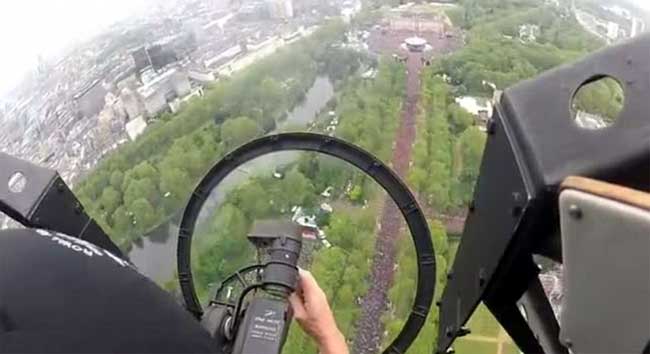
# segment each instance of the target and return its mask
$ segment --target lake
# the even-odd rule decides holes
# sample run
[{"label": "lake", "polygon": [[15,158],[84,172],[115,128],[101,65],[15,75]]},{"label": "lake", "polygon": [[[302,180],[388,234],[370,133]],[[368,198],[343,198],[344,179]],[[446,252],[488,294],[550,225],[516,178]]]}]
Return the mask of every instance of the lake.
[{"label": "lake", "polygon": [[[182,210],[167,222],[161,225],[139,240],[135,241],[129,255],[130,260],[134,263],[141,273],[160,284],[172,279],[176,270],[176,252],[178,229]],[[199,218],[199,222],[207,215],[211,215],[210,211],[219,206],[229,191],[255,174],[266,171],[272,172],[278,166],[284,165],[293,161],[299,156],[299,152],[281,152],[263,156],[251,161],[229,175],[210,195]],[[271,133],[281,131],[286,127],[305,127],[316,119],[318,113],[324,109],[327,103],[334,95],[334,87],[327,76],[318,76],[306,94],[304,101],[290,112],[285,120],[277,123],[277,129]]]}]

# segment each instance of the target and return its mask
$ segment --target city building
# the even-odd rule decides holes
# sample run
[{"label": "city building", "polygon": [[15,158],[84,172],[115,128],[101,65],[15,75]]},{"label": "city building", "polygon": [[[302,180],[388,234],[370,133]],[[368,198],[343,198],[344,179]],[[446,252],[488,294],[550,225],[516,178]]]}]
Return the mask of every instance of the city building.
[{"label": "city building", "polygon": [[292,0],[267,0],[268,13],[271,19],[286,19],[293,18],[294,14],[293,8],[293,4]]},{"label": "city building", "polygon": [[223,64],[231,60],[243,52],[241,45],[237,44],[206,60],[203,63],[206,68],[213,68],[218,67]]},{"label": "city building", "polygon": [[168,104],[172,113],[176,113],[184,103],[188,102],[190,100],[195,97],[203,97],[204,92],[202,88],[198,87],[184,97],[180,98],[177,98],[170,102]]},{"label": "city building", "polygon": [[171,68],[163,73],[154,77],[144,85],[136,90],[142,99],[147,117],[152,117],[168,108],[167,102],[171,101],[175,98],[179,97],[183,97],[190,93],[191,89],[191,85],[187,74],[178,70],[175,68]]},{"label": "city building", "polygon": [[216,28],[218,29],[220,33],[223,33],[225,29],[226,24],[233,19],[236,15],[233,13],[228,12],[225,16],[224,16],[214,20],[203,26],[202,27],[203,31],[207,31]]},{"label": "city building", "polygon": [[200,84],[205,84],[217,80],[213,72],[205,68],[197,66],[190,66],[187,70],[189,78],[194,81]]},{"label": "city building", "polygon": [[100,122],[107,122],[111,127],[115,126],[117,128],[112,128],[113,131],[120,130],[122,129],[122,127],[127,120],[127,113],[123,104],[121,100],[115,95],[110,92],[105,96],[105,105],[103,109],[99,112],[98,118]]},{"label": "city building", "polygon": [[321,5],[321,1],[319,0],[297,0],[296,2],[292,4],[293,6],[294,14],[297,15],[302,15],[310,13],[315,10]]},{"label": "city building", "polygon": [[171,76],[169,83],[176,97],[183,97],[189,94],[192,89],[190,81],[187,73],[175,69]]},{"label": "city building", "polygon": [[148,117],[152,117],[159,113],[163,111],[167,108],[167,102],[165,96],[165,91],[158,87],[148,87],[143,90],[138,90],[143,100],[144,108],[146,113]]},{"label": "city building", "polygon": [[602,6],[603,9],[612,13],[627,20],[631,20],[633,18],[631,12],[627,9],[617,5],[612,5],[614,6]]},{"label": "city building", "polygon": [[592,129],[596,130],[605,128],[612,124],[608,122],[601,116],[596,114],[589,113],[581,110],[577,110],[575,117],[575,122],[579,127],[587,129]]},{"label": "city building", "polygon": [[178,60],[175,52],[161,44],[155,44],[148,47],[143,46],[131,52],[131,55],[135,66],[136,72],[140,72],[144,70],[148,67],[152,67],[156,71],[160,70],[167,65]]},{"label": "city building", "polygon": [[144,105],[138,94],[129,88],[126,87],[121,90],[120,95],[121,100],[127,115],[129,119],[133,119],[140,116],[144,113]]},{"label": "city building", "polygon": [[540,28],[538,25],[530,24],[524,24],[520,26],[519,27],[519,39],[525,42],[532,42],[536,41],[537,37],[538,36],[540,32]]},{"label": "city building", "polygon": [[341,15],[344,21],[348,22],[361,11],[362,5],[360,0],[345,0],[341,7]]},{"label": "city building", "polygon": [[619,25],[614,22],[611,21],[607,22],[607,31],[606,35],[610,40],[614,40],[618,38],[619,34]]},{"label": "city building", "polygon": [[458,97],[454,100],[459,106],[475,116],[479,124],[485,124],[492,115],[493,108],[490,100],[481,97],[461,96],[463,97]]},{"label": "city building", "polygon": [[92,117],[98,114],[104,106],[105,101],[104,101],[107,91],[103,86],[100,79],[96,79],[82,88],[78,93],[73,96],[73,100],[78,116]]},{"label": "city building", "polygon": [[632,23],[630,33],[630,37],[632,38],[637,36],[637,35],[645,30],[645,22],[642,21],[635,17],[632,18]]},{"label": "city building", "polygon": [[133,141],[139,136],[146,130],[147,124],[144,118],[141,116],[132,120],[126,124],[126,131],[129,138]]},{"label": "city building", "polygon": [[416,16],[407,12],[398,13],[391,16],[388,22],[388,28],[392,31],[399,31],[420,33],[424,32],[445,33],[448,31],[449,24],[446,22],[446,18],[439,15],[419,14]]},{"label": "city building", "polygon": [[141,84],[136,75],[132,74],[116,82],[116,89],[117,91],[121,91],[125,88],[132,90],[136,88]]},{"label": "city building", "polygon": [[249,49],[255,49],[250,51],[245,56],[237,57],[218,67],[217,72],[220,76],[231,76],[232,74],[245,68],[257,61],[275,52],[275,51],[286,43],[280,37],[273,37],[254,45],[248,45]]},{"label": "city building", "polygon": [[184,23],[185,30],[193,37],[195,41],[200,42],[204,42],[209,38],[209,34],[204,25],[198,20],[194,19],[195,20],[188,21]]},{"label": "city building", "polygon": [[265,19],[269,16],[268,12],[268,8],[267,4],[261,1],[256,1],[243,4],[239,9],[237,15],[237,19],[244,21],[257,21]]}]

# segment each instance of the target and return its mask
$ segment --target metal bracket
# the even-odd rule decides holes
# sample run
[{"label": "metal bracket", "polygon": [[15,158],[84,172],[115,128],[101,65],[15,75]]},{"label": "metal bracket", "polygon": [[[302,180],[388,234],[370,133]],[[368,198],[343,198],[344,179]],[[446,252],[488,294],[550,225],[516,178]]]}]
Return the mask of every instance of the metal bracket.
[{"label": "metal bracket", "polygon": [[[547,72],[532,80],[527,80],[505,90],[496,106],[493,120],[488,126],[488,138],[473,202],[447,286],[441,300],[438,352],[444,353],[458,335],[480,301],[484,301],[517,343],[527,343],[533,338],[530,324],[518,317],[515,305],[537,276],[537,271],[529,267],[533,254],[540,254],[562,262],[562,251],[559,239],[558,194],[560,183],[570,175],[587,176],[643,190],[650,190],[650,147],[648,138],[650,134],[650,102],[647,98],[650,88],[650,63],[647,54],[650,49],[650,35],[646,34],[617,46],[604,49],[579,62]],[[571,118],[570,103],[576,92],[584,84],[602,76],[609,76],[620,82],[625,94],[625,106],[618,119],[612,126],[599,130],[588,130],[578,127]],[[546,346],[541,338],[536,345],[531,344],[521,348],[533,352]],[[538,330],[553,330],[552,326],[538,326]]]},{"label": "metal bracket", "polygon": [[[0,211],[27,227],[47,229],[76,237],[85,240],[105,249],[117,256],[125,259],[123,253],[110,239],[97,223],[85,213],[82,205],[56,171],[41,167],[0,152]],[[10,183],[17,178],[21,178],[23,183],[20,187],[11,188]]]}]

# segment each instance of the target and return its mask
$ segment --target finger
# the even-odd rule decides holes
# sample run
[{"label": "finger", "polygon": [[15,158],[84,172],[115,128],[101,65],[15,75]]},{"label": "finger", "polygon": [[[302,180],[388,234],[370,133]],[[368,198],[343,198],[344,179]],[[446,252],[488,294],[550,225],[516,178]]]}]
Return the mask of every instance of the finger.
[{"label": "finger", "polygon": [[302,291],[303,297],[306,303],[317,301],[325,297],[325,294],[318,284],[316,280],[311,273],[312,272],[300,269],[300,287]]},{"label": "finger", "polygon": [[311,272],[310,272],[306,270],[300,269],[299,272],[300,285],[304,292],[305,291],[309,291],[315,287],[317,287],[317,283]]},{"label": "finger", "polygon": [[308,271],[304,270],[300,270],[299,275],[300,273],[300,278],[299,285],[304,301],[307,302],[313,301],[313,297],[314,297],[318,287],[317,283],[312,274]]},{"label": "finger", "polygon": [[306,318],[306,310],[303,303],[302,299],[295,293],[292,293],[289,298],[289,301],[291,306],[294,313],[294,318],[301,320]]}]

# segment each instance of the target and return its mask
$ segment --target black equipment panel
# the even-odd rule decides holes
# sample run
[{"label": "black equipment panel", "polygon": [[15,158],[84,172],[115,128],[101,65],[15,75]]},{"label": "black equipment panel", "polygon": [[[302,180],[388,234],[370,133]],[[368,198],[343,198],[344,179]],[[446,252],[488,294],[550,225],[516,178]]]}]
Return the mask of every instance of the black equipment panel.
[{"label": "black equipment panel", "polygon": [[[488,139],[472,205],[455,261],[441,301],[438,352],[445,352],[457,336],[467,332],[463,327],[480,301],[484,302],[521,349],[528,353],[544,352],[535,336],[554,339],[555,343],[543,342],[545,348],[557,347],[556,323],[536,327],[536,336],[517,309],[517,302],[530,287],[536,286],[538,269],[532,260],[532,254],[541,254],[558,261],[562,260],[557,202],[559,184],[570,175],[591,177],[642,190],[650,190],[650,59],[650,34],[645,34],[631,41],[599,51],[579,62],[563,66],[505,90],[488,127]],[[576,125],[571,116],[570,104],[580,86],[605,76],[611,77],[621,83],[625,96],[625,104],[619,118],[612,126],[599,130],[586,130]],[[537,298],[535,308],[548,309],[547,305]]]},{"label": "black equipment panel", "polygon": [[[109,251],[120,258],[126,259],[121,251],[95,221],[86,214],[82,205],[56,171],[34,165],[28,162],[0,152],[0,211],[27,227],[45,229],[63,233],[92,243]],[[23,191],[10,191],[9,182],[16,173],[20,173],[24,178],[25,183]]]}]

